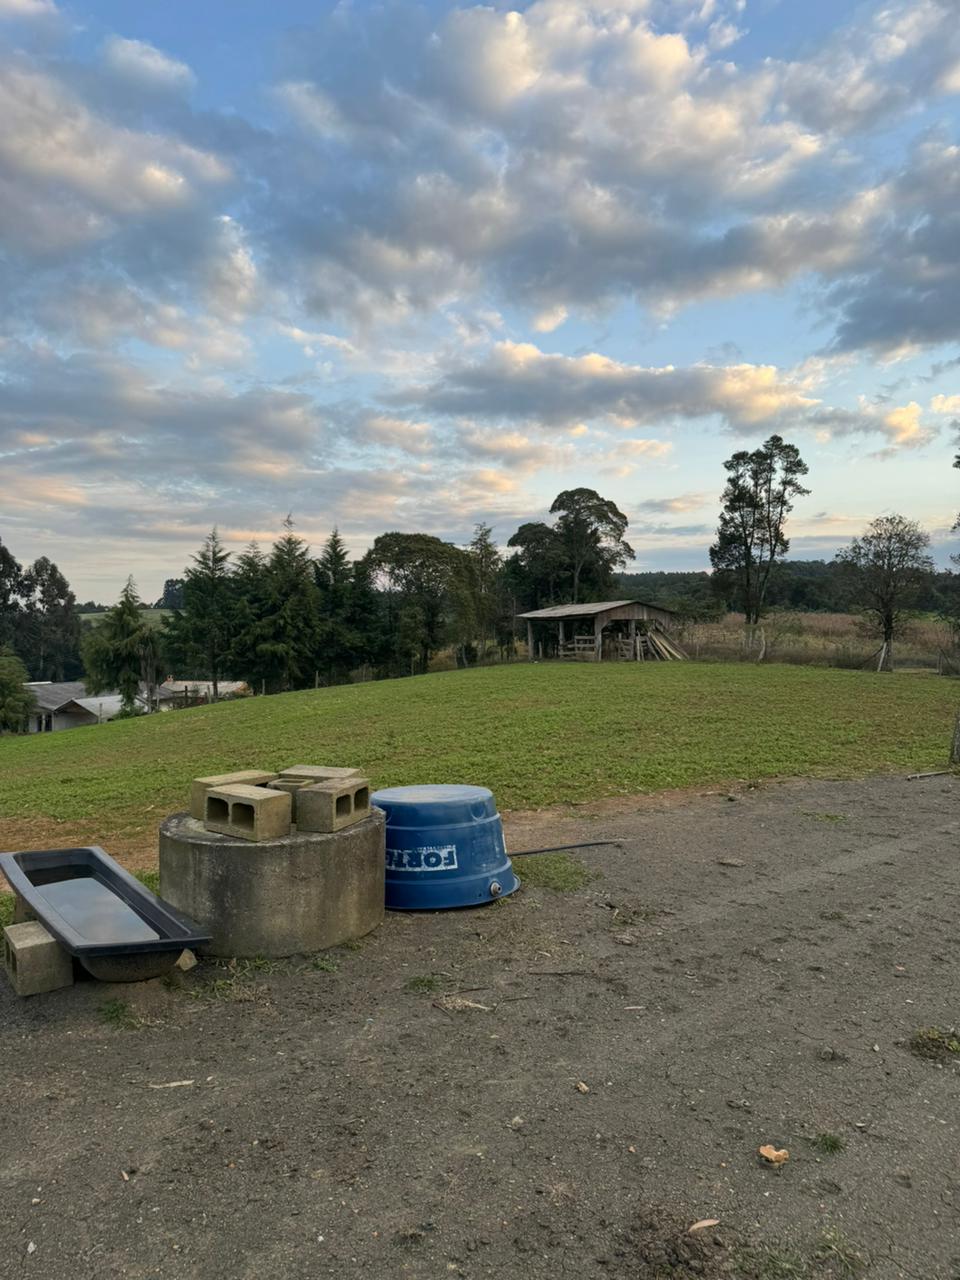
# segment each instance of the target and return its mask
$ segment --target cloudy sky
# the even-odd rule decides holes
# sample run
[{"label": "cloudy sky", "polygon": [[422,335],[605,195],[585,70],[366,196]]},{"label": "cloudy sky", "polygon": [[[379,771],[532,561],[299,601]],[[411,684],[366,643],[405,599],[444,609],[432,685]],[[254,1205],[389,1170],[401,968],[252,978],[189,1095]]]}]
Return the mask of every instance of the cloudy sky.
[{"label": "cloudy sky", "polygon": [[152,598],[215,523],[230,544],[272,539],[288,510],[314,545],[336,524],[357,554],[383,529],[424,530],[461,543],[485,519],[503,542],[522,520],[540,518],[559,489],[587,484],[619,502],[642,568],[706,567],[726,456],[777,431],[800,445],[813,493],[796,507],[792,554],[829,556],[876,514],[897,510],[926,524],[945,564],[960,496],[951,464],[960,416],[960,26],[956,0],[536,0],[528,5],[286,0],[168,0],[162,5],[0,0],[0,535],[20,559],[56,558],[81,596],[113,600],[129,572]]}]

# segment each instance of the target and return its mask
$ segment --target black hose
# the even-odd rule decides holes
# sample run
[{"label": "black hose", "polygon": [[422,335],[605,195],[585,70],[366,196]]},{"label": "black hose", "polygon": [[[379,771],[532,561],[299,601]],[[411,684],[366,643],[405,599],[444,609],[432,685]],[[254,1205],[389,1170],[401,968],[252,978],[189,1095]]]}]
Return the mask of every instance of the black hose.
[{"label": "black hose", "polygon": [[536,849],[514,852],[508,854],[511,858],[586,848],[606,846],[621,846],[623,841],[611,840],[601,840],[603,841],[582,842],[561,846],[553,846]]}]

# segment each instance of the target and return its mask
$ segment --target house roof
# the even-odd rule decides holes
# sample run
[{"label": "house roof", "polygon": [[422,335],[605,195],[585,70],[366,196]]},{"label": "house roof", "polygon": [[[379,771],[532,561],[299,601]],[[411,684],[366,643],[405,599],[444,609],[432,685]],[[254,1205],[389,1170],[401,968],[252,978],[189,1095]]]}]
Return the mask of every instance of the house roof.
[{"label": "house roof", "polygon": [[100,695],[77,698],[72,701],[79,707],[102,720],[108,720],[119,714],[124,703],[120,694],[113,693]]},{"label": "house roof", "polygon": [[521,618],[531,620],[557,620],[593,616],[612,610],[632,605],[642,605],[648,608],[655,609],[665,614],[674,614],[673,610],[635,599],[585,603],[583,604],[554,606],[517,615]]},{"label": "house roof", "polygon": [[72,681],[68,682],[30,682],[26,685],[35,695],[38,709],[45,711],[55,712],[61,707],[70,702],[86,696],[86,688],[83,681]]}]

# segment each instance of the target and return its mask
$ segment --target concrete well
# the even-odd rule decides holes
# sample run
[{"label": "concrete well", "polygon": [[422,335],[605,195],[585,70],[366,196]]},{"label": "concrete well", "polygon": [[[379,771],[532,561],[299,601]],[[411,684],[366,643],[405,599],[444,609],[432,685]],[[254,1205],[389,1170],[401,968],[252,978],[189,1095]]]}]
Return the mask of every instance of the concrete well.
[{"label": "concrete well", "polygon": [[279,957],[321,950],[367,934],[384,919],[385,815],[375,808],[369,817],[333,834],[296,831],[276,839],[253,842],[210,832],[188,814],[174,814],[161,825],[159,843],[160,895],[212,933],[208,954],[224,957]]}]

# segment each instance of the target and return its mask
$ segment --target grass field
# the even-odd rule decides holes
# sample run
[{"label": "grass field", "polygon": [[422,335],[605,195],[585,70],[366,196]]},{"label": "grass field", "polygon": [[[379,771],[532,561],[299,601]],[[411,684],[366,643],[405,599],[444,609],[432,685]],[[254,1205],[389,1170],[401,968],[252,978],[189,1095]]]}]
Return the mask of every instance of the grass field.
[{"label": "grass field", "polygon": [[944,766],[959,693],[951,680],[801,667],[679,664],[520,664],[238,701],[53,734],[0,739],[0,849],[101,842],[137,867],[152,864],[158,823],[167,813],[184,809],[191,777],[249,767],[279,768],[301,762],[349,763],[364,767],[376,787],[427,781],[476,783],[492,787],[502,809],[530,808],[698,784],[783,775],[847,775],[892,769],[921,770]]}]

